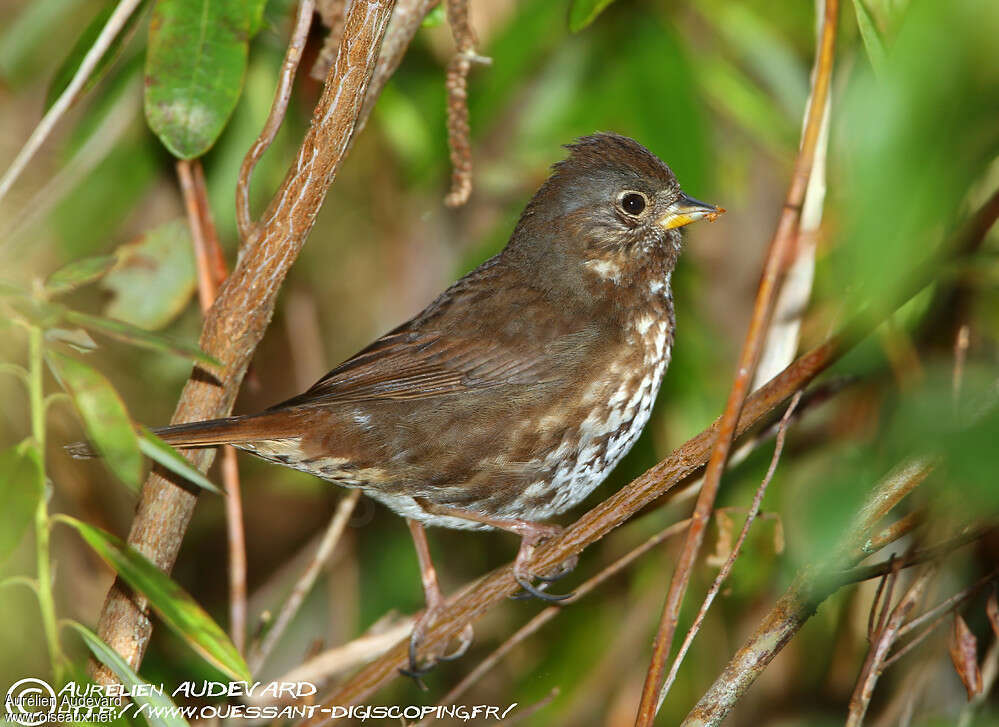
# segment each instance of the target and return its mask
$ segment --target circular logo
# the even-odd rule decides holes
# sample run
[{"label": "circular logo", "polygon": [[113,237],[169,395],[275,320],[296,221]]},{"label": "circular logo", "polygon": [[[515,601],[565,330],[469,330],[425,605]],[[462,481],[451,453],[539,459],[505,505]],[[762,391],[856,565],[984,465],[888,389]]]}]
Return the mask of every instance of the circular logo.
[{"label": "circular logo", "polygon": [[5,700],[5,706],[7,717],[10,721],[24,725],[37,725],[42,724],[48,720],[49,716],[55,713],[57,706],[57,698],[54,690],[47,682],[36,678],[26,678],[18,681],[9,688]]}]

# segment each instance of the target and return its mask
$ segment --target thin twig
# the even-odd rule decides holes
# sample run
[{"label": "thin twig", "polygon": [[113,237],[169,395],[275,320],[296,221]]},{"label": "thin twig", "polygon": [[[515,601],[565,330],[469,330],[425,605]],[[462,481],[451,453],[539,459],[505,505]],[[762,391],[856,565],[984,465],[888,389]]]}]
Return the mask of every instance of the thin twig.
[{"label": "thin twig", "polygon": [[[934,546],[923,549],[914,550],[903,557],[902,567],[906,568],[936,560],[995,531],[995,527],[984,527],[971,530],[963,534],[956,536]],[[860,566],[837,572],[831,573],[831,578],[840,585],[868,580],[882,576],[890,572],[894,566],[893,559],[870,565]]]},{"label": "thin twig", "polygon": [[26,235],[37,222],[42,219],[86,178],[108,156],[131,126],[141,107],[135,100],[141,88],[141,79],[136,78],[121,92],[109,111],[70,160],[47,182],[22,205],[9,224],[0,230],[0,249],[6,249],[12,260],[24,243],[36,239]]},{"label": "thin twig", "polygon": [[674,570],[663,611],[635,722],[636,727],[650,727],[657,711],[656,707],[683,600],[714,504],[742,411],[767,332],[779,280],[799,233],[800,213],[812,169],[832,74],[839,0],[826,0],[821,36],[816,53],[814,82],[801,144],[783,210],[769,250],[733,385],[719,427],[719,433],[706,469],[704,483],[695,506],[692,525],[687,534],[681,555]]},{"label": "thin twig", "polygon": [[229,444],[222,448],[221,470],[225,495],[225,505],[227,529],[229,588],[230,630],[233,642],[240,654],[246,654],[247,620],[247,568],[246,545],[240,481],[236,449]]},{"label": "thin twig", "polygon": [[[364,634],[347,643],[319,653],[274,681],[288,683],[307,682],[321,684],[336,676],[347,672],[376,658],[392,647],[401,639],[408,638],[416,621],[415,616],[407,616],[395,621],[386,627],[382,619]],[[273,697],[261,694],[253,703],[269,704],[275,701]]]},{"label": "thin twig", "polygon": [[780,421],[773,454],[767,471],[754,496],[751,506],[735,544],[712,584],[672,663],[670,670],[659,695],[656,707],[657,713],[677,676],[680,667],[694,639],[699,631],[707,612],[728,576],[740,553],[751,526],[758,516],[766,490],[776,471],[784,446],[788,424],[801,398],[802,393],[800,389],[793,397]]},{"label": "thin twig", "polygon": [[871,553],[878,551],[886,545],[897,540],[904,535],[909,533],[926,521],[926,509],[918,509],[904,516],[869,539],[864,551]]},{"label": "thin twig", "polygon": [[[811,616],[821,602],[846,582],[843,578],[835,579],[833,574],[864,557],[863,547],[869,538],[869,533],[889,510],[925,479],[924,467],[907,464],[896,468],[876,485],[827,561],[811,564],[801,569],[790,586],[761,621],[754,633],[734,655],[721,673],[688,714],[682,724],[686,727],[706,727],[720,724],[758,677],[800,628]],[[877,577],[892,569],[889,563],[889,568],[867,576]]]},{"label": "thin twig", "polygon": [[[200,342],[201,348],[222,364],[217,369],[196,368],[184,389],[172,421],[181,423],[228,416],[251,358],[270,321],[280,286],[303,245],[351,143],[393,6],[394,0],[354,0],[347,18],[345,37],[351,39],[342,46],[316,108],[310,127],[282,185],[206,318]],[[198,496],[153,472],[143,487],[127,542],[167,573],[175,562]],[[102,610],[98,635],[137,670],[152,634],[152,623],[145,612],[146,600],[116,580]],[[185,453],[204,472],[216,453],[209,449]],[[95,667],[94,679],[104,685],[118,680],[107,668]]]},{"label": "thin twig", "polygon": [[258,646],[254,648],[248,662],[252,673],[258,672],[300,607],[306,596],[311,590],[322,568],[332,555],[343,533],[361,494],[360,489],[353,489],[340,502],[315,555],[302,574],[272,625]]},{"label": "thin twig", "polygon": [[898,636],[898,631],[907,617],[920,601],[931,579],[935,576],[937,569],[936,564],[932,564],[918,575],[892,611],[890,616],[871,647],[851,698],[846,727],[859,727],[862,723],[876,684],[884,667],[884,661]]},{"label": "thin twig", "polygon": [[[214,303],[219,285],[224,281],[227,272],[208,200],[202,164],[197,158],[193,161],[179,160],[176,165],[191,231],[197,269],[199,298],[202,313],[206,314]],[[247,565],[240,480],[235,447],[227,445],[222,448],[221,469],[224,493],[227,529],[230,623],[230,632],[234,645],[241,654],[245,653],[247,612]]]},{"label": "thin twig", "polygon": [[108,50],[142,0],[120,0],[92,46],[85,55],[72,79],[66,88],[44,116],[0,180],[0,201],[6,195],[55,126],[72,104],[103,56]]},{"label": "thin twig", "polygon": [[236,185],[236,219],[241,241],[245,244],[253,232],[253,222],[250,208],[249,191],[252,174],[256,165],[276,136],[284,119],[292,90],[295,77],[307,39],[315,8],[315,0],[300,0],[295,24],[283,62],[277,89],[268,117],[260,134],[245,156],[241,166]]},{"label": "thin twig", "polygon": [[456,47],[456,52],[449,63],[446,74],[448,142],[453,171],[450,190],[445,197],[445,204],[450,207],[458,207],[468,201],[472,188],[472,159],[467,92],[468,75],[473,63],[490,63],[489,59],[479,56],[475,50],[476,38],[468,18],[468,0],[445,0],[446,14]]},{"label": "thin twig", "polygon": [[929,636],[952,613],[961,605],[973,596],[984,586],[996,580],[999,575],[999,570],[995,570],[970,586],[957,593],[923,614],[907,622],[899,628],[898,639],[929,621],[928,625],[885,660],[883,666],[883,670],[902,658]]},{"label": "thin twig", "polygon": [[[628,567],[637,559],[669,538],[682,532],[689,526],[690,520],[683,520],[664,529],[610,564],[576,588],[571,596],[557,604],[549,606],[540,612],[501,644],[444,696],[437,703],[446,704],[453,703],[492,669],[516,646],[538,631],[546,624],[562,612],[565,606],[576,602],[594,590],[607,580]],[[423,720],[412,727],[423,727],[433,720],[432,716]]]}]

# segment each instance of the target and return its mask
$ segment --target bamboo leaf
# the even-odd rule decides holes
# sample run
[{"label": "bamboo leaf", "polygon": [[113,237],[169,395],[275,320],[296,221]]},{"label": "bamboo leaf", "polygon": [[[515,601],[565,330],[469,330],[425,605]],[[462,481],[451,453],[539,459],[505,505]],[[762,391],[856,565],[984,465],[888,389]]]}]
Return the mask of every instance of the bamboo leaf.
[{"label": "bamboo leaf", "polygon": [[91,315],[76,311],[66,310],[65,319],[90,331],[101,333],[130,344],[158,351],[167,352],[213,366],[221,366],[218,361],[204,353],[196,346],[159,334],[150,332],[127,323]]},{"label": "bamboo leaf", "polygon": [[156,0],[150,26],[146,70],[145,110],[149,125],[171,153],[180,158],[189,159],[202,155],[214,144],[232,113],[240,94],[247,63],[248,41],[251,29],[259,14],[256,3],[246,3],[241,0]]},{"label": "bamboo leaf", "polygon": [[65,621],[65,625],[75,630],[81,637],[95,658],[110,669],[118,678],[131,695],[129,698],[139,707],[146,705],[153,708],[142,713],[148,723],[154,727],[182,727],[189,724],[177,711],[176,705],[170,698],[154,689],[147,689],[150,685],[133,670],[123,658],[87,627],[74,621]]},{"label": "bamboo leaf", "polygon": [[170,445],[143,426],[139,440],[139,447],[144,454],[162,466],[202,488],[219,495],[225,494],[200,471]]},{"label": "bamboo leaf", "polygon": [[72,262],[57,270],[49,276],[45,283],[46,291],[51,295],[56,295],[68,292],[100,279],[115,265],[117,258],[111,254],[86,258]]},{"label": "bamboo leaf", "polygon": [[174,220],[151,230],[134,242],[121,246],[118,251],[118,265],[102,280],[102,286],[112,292],[114,297],[105,309],[106,316],[149,330],[161,329],[184,310],[196,288],[196,271],[189,228],[184,220]]},{"label": "bamboo leaf", "polygon": [[569,17],[569,27],[572,32],[578,32],[582,30],[592,23],[601,12],[613,2],[613,0],[573,0],[570,10]]},{"label": "bamboo leaf", "polygon": [[110,382],[97,370],[73,358],[50,350],[47,360],[55,375],[65,390],[69,393],[82,420],[88,437],[114,474],[133,490],[138,491],[143,471],[143,464],[136,434],[124,404]]},{"label": "bamboo leaf", "polygon": [[855,11],[858,26],[867,54],[875,73],[880,76],[884,69],[886,54],[884,43],[878,30],[873,18],[863,0],[852,0]]},{"label": "bamboo leaf", "polygon": [[35,511],[44,491],[38,448],[33,443],[10,448],[0,454],[0,563],[4,562],[17,547],[33,517]]},{"label": "bamboo leaf", "polygon": [[248,668],[229,638],[192,597],[143,555],[112,534],[65,515],[58,515],[57,519],[73,527],[95,551],[131,587],[146,597],[166,625],[202,657],[235,680],[250,680],[251,676]]}]

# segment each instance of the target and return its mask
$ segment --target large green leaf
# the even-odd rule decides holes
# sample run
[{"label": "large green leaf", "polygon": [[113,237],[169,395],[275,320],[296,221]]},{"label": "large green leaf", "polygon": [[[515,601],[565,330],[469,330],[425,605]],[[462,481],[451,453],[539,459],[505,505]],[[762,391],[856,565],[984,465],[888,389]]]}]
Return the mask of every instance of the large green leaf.
[{"label": "large green leaf", "polygon": [[114,294],[105,311],[108,316],[145,329],[157,329],[166,325],[184,309],[196,288],[196,270],[189,228],[185,220],[174,220],[151,230],[137,240],[119,248],[117,266],[102,280],[102,286]]},{"label": "large green leaf", "polygon": [[63,315],[66,320],[94,332],[98,332],[137,346],[170,353],[211,365],[220,365],[217,361],[203,352],[197,346],[145,330],[124,322],[87,314],[78,311],[66,310]]},{"label": "large green leaf", "polygon": [[70,395],[82,420],[89,439],[115,475],[133,490],[138,490],[142,476],[143,464],[136,434],[124,404],[110,382],[100,373],[88,365],[68,356],[51,351],[47,355],[49,364],[57,378]]},{"label": "large green leaf", "polygon": [[58,519],[76,529],[84,539],[114,570],[131,587],[146,597],[167,626],[205,659],[235,680],[250,680],[251,676],[248,668],[229,638],[192,597],[143,555],[112,534],[70,517],[59,515]]},{"label": "large green leaf", "polygon": [[33,516],[44,489],[37,447],[33,444],[13,447],[0,454],[0,563],[4,562],[18,545]]},{"label": "large green leaf", "polygon": [[593,22],[596,18],[614,0],[574,0],[570,6],[569,19],[569,27],[572,32],[578,32]]},{"label": "large green leaf", "polygon": [[222,494],[221,490],[215,485],[198,469],[166,442],[147,429],[143,427],[139,441],[140,450],[157,463],[202,488],[217,494]]},{"label": "large green leaf", "polygon": [[[107,3],[96,15],[84,30],[56,72],[46,94],[45,109],[50,108],[69,85],[79,68],[84,58],[94,44],[116,7],[118,3]],[[145,8],[145,2],[133,11],[122,30],[118,33],[102,56],[79,92],[79,96],[84,95],[101,80],[111,65],[118,57],[124,44]]]},{"label": "large green leaf", "polygon": [[252,26],[259,16],[259,3],[247,3],[242,0],[156,0],[150,27],[146,69],[145,110],[149,125],[169,150],[177,157],[188,159],[202,155],[214,144],[232,113],[240,94],[247,62],[248,40]]},{"label": "large green leaf", "polygon": [[55,271],[46,279],[45,286],[47,292],[51,295],[55,295],[71,291],[97,280],[107,273],[115,264],[117,258],[112,255],[103,255],[86,258],[72,262]]},{"label": "large green leaf", "polygon": [[75,621],[65,621],[65,625],[75,630],[81,637],[95,658],[113,672],[131,695],[129,698],[140,708],[146,705],[151,709],[141,712],[151,727],[182,727],[189,724],[178,712],[175,704],[170,698],[154,689],[147,689],[149,683],[142,679],[128,664],[123,658],[87,627]]}]

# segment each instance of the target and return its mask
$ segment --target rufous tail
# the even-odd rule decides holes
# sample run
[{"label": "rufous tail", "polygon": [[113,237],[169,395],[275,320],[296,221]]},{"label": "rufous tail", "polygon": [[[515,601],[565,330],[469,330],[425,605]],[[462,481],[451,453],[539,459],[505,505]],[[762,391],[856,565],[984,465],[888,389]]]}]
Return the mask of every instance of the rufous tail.
[{"label": "rufous tail", "polygon": [[[178,448],[209,447],[271,439],[275,437],[273,415],[266,413],[252,416],[239,416],[174,425],[151,429],[155,434],[168,443]],[[75,458],[93,458],[99,455],[90,442],[74,442],[64,446],[68,453]]]}]

